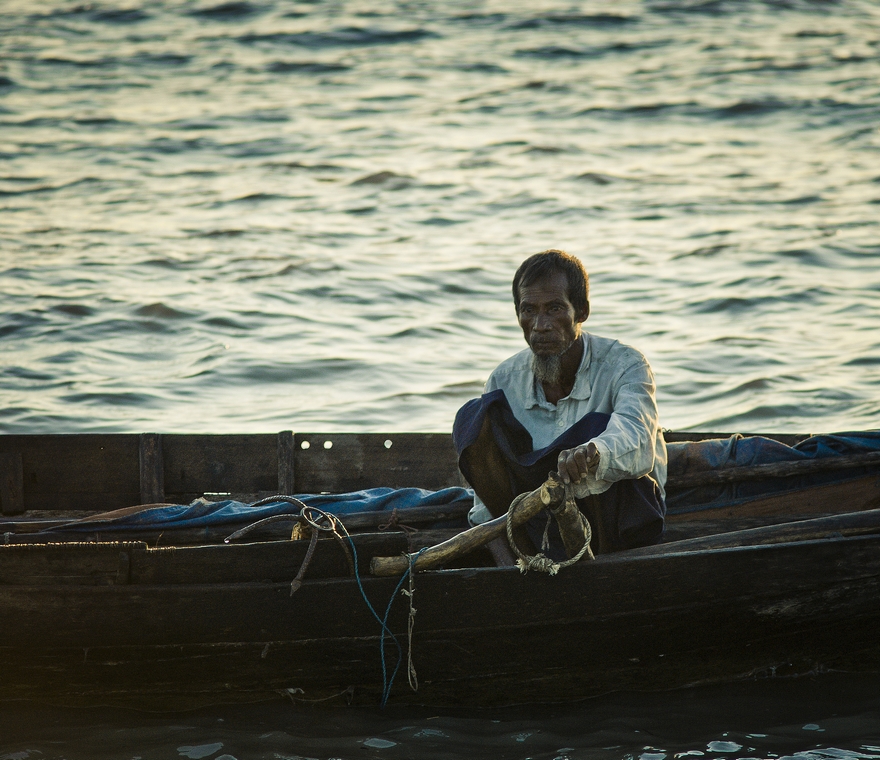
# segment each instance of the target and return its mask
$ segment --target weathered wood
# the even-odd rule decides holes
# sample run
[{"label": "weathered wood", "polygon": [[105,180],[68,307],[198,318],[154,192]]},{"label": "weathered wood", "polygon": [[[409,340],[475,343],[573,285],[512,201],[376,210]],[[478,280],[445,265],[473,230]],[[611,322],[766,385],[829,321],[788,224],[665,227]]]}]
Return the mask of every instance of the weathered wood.
[{"label": "weathered wood", "polygon": [[22,460],[20,452],[0,453],[0,512],[5,515],[12,515],[19,514],[25,511],[23,490],[23,475]]},{"label": "weathered wood", "polygon": [[277,493],[283,495],[291,495],[296,493],[294,445],[295,446],[293,431],[280,431],[278,435],[278,484]]},{"label": "weathered wood", "polygon": [[[309,540],[245,544],[155,548],[135,557],[131,571],[131,584],[229,584],[258,582],[265,583],[290,582],[299,571],[306,553]],[[334,538],[321,538],[305,575],[306,579],[350,576],[351,572],[345,552]],[[370,558],[378,552],[405,552],[409,546],[404,533],[372,533],[353,535],[360,572],[367,573]],[[346,551],[351,551],[346,540]]]},{"label": "weathered wood", "polygon": [[[0,585],[85,585],[121,583],[175,585],[187,584],[276,583],[291,580],[301,568],[309,541],[284,541],[254,544],[148,548],[144,541],[112,541],[103,543],[81,542],[0,545]],[[349,577],[352,571],[345,554],[351,550],[346,540],[344,551],[335,539],[322,538],[306,573],[305,578]],[[376,554],[408,551],[410,544],[406,533],[366,533],[353,536],[361,574],[368,572],[370,558]]]},{"label": "weathered wood", "polygon": [[180,503],[186,503],[205,494],[219,497],[230,494],[276,493],[278,485],[278,437],[272,434],[236,435],[175,435],[163,435],[163,451],[165,466],[165,490],[167,495]]},{"label": "weathered wood", "polygon": [[[412,565],[413,569],[424,570],[434,568],[484,545],[506,532],[507,514],[465,531],[447,541],[428,549],[416,557],[411,555],[400,557],[375,557],[371,563],[371,573],[378,576],[399,575],[403,573]],[[545,508],[560,503],[564,496],[564,486],[552,473],[546,482],[523,498],[516,507],[511,518],[514,527],[522,525]]]},{"label": "weathered wood", "polygon": [[[291,488],[291,468],[279,458],[279,435],[263,434],[234,436],[188,435],[162,435],[165,495],[168,499],[184,503],[206,493],[221,494],[264,495],[284,490],[305,493],[350,491],[380,485],[437,489],[462,483],[450,434],[340,434],[305,433],[293,436],[292,464],[297,480]],[[25,510],[105,510],[141,503],[139,435],[119,434],[78,434],[74,435],[0,435],[0,454],[18,452],[22,458]],[[667,433],[667,440],[719,438],[725,435],[709,433]],[[793,444],[807,436],[766,436]],[[278,488],[283,481],[289,488]]]},{"label": "weathered wood", "polygon": [[147,550],[144,542],[125,542],[46,544],[36,545],[0,545],[0,585],[37,585],[42,586],[109,585],[128,582],[128,571],[132,554],[142,554]]},{"label": "weathered wood", "polygon": [[450,434],[410,433],[382,434],[341,434],[297,433],[295,437],[295,463],[298,482],[297,487],[300,493],[340,492],[354,491],[381,485],[394,488],[413,487],[435,490],[462,483],[457,464],[457,459]]},{"label": "weathered wood", "polygon": [[[703,606],[732,605],[728,614],[783,623],[786,614],[810,621],[826,618],[829,610],[857,613],[867,602],[875,613],[880,613],[868,590],[880,582],[880,536],[839,539],[643,557],[600,555],[595,562],[577,564],[554,576],[496,568],[428,572],[417,575],[418,631],[513,631],[533,625],[551,632],[557,624],[588,624],[604,618],[637,618],[649,623],[653,616],[668,615],[682,627],[695,626],[688,639],[703,636],[717,641],[717,628],[701,628],[685,611],[701,616]],[[186,644],[200,642],[379,636],[378,624],[364,603],[357,583],[352,578],[306,581],[294,597],[289,597],[289,583],[243,583],[141,584],[126,586],[82,586],[60,597],[50,587],[0,586],[0,605],[6,611],[28,614],[0,617],[0,642],[82,645]],[[384,608],[397,585],[397,578],[362,578],[364,592],[376,609]],[[389,623],[394,631],[406,631],[407,604],[394,605]],[[852,590],[852,597],[831,593],[824,607],[810,606],[807,600],[836,588]],[[774,607],[780,599],[801,599],[799,605],[777,615]],[[44,625],[62,610],[67,610],[65,627]],[[687,639],[675,645],[686,648]],[[816,567],[826,568],[819,576]]]},{"label": "weathered wood", "polygon": [[[556,522],[566,552],[569,558],[575,557],[581,550],[586,542],[590,541],[591,535],[591,527],[586,516],[581,512],[573,499],[564,499],[561,506],[551,511]],[[591,559],[594,558],[592,550],[588,550],[585,556]]]},{"label": "weathered wood", "polygon": [[139,435],[117,434],[74,434],[70,435],[0,435],[0,453],[19,452],[22,461],[24,506],[26,510],[94,510],[113,509],[139,503],[140,495],[139,462]]},{"label": "weathered wood", "polygon": [[516,565],[516,558],[511,550],[506,537],[497,537],[487,542],[486,546],[493,560],[494,564],[498,567],[512,567]]},{"label": "weathered wood", "polygon": [[164,479],[164,467],[161,436],[156,433],[142,433],[139,437],[140,500],[140,504],[153,504],[163,502],[165,498]]},{"label": "weathered wood", "polygon": [[624,553],[628,556],[649,556],[687,551],[699,551],[746,546],[775,544],[794,541],[805,541],[880,532],[880,508],[858,512],[843,514],[741,530],[709,536],[681,540],[628,550]]},{"label": "weathered wood", "polygon": [[743,528],[758,527],[825,515],[840,514],[880,507],[880,478],[876,474],[826,484],[795,489],[757,498],[746,498],[724,505],[709,504],[667,513],[665,535],[668,541],[727,532]]},{"label": "weathered wood", "polygon": [[786,477],[862,467],[872,467],[880,464],[880,451],[861,454],[834,456],[802,460],[770,463],[751,466],[729,467],[697,472],[691,474],[670,476],[667,483],[668,489],[682,489],[715,484]]},{"label": "weathered wood", "polygon": [[[613,688],[662,688],[750,675],[764,668],[786,667],[794,673],[876,650],[877,596],[880,591],[880,536],[636,558],[602,555],[595,562],[579,564],[554,577],[502,569],[427,572],[416,578],[417,614],[412,649],[422,688],[412,696],[402,679],[395,687],[393,700],[457,704],[520,702],[525,688],[532,699],[573,698]],[[86,692],[106,699],[138,693],[212,695],[216,699],[244,698],[266,688],[303,688],[308,697],[340,692],[353,685],[375,698],[381,683],[378,649],[380,629],[352,580],[307,581],[292,598],[287,584],[83,586],[61,599],[46,587],[0,587],[0,664],[3,668],[0,697],[20,698],[24,695]],[[376,609],[384,610],[397,583],[395,578],[364,578],[364,590]],[[392,609],[390,627],[404,637],[409,606],[402,597]],[[62,613],[65,626],[48,625]],[[315,614],[316,610],[341,610],[343,614]]]}]

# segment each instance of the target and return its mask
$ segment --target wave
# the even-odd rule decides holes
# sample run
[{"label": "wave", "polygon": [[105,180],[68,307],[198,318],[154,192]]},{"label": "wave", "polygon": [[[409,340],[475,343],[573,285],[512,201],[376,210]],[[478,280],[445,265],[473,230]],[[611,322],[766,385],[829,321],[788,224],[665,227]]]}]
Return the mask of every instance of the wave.
[{"label": "wave", "polygon": [[610,13],[600,13],[598,14],[549,14],[517,22],[510,25],[510,29],[539,29],[545,27],[573,26],[578,27],[617,27],[635,24],[642,20],[637,16],[629,16]]},{"label": "wave", "polygon": [[439,37],[437,33],[421,28],[394,30],[360,27],[345,27],[326,32],[296,32],[250,33],[236,37],[237,41],[244,44],[268,43],[294,45],[311,48],[387,45],[416,42],[429,38]]},{"label": "wave", "polygon": [[60,400],[66,403],[100,406],[123,407],[158,407],[162,405],[162,400],[156,395],[144,392],[123,391],[119,392],[108,392],[91,392],[67,394],[62,396]]},{"label": "wave", "polygon": [[412,184],[413,178],[407,175],[398,174],[392,171],[385,170],[362,176],[354,181],[350,184],[354,186],[365,185],[379,185],[391,189],[399,189]]},{"label": "wave", "polygon": [[236,21],[259,14],[263,9],[248,2],[240,0],[233,0],[233,1],[194,10],[189,12],[189,15],[197,18],[208,19],[216,21]]},{"label": "wave", "polygon": [[163,319],[181,319],[193,317],[192,313],[181,311],[160,302],[154,303],[137,308],[134,312],[139,316]]},{"label": "wave", "polygon": [[271,73],[305,73],[309,74],[322,73],[331,73],[350,70],[351,67],[345,64],[337,63],[327,63],[311,61],[275,61],[266,65],[265,70]]},{"label": "wave", "polygon": [[80,317],[92,316],[95,312],[95,309],[84,304],[72,303],[64,303],[52,307],[53,310],[69,316]]}]

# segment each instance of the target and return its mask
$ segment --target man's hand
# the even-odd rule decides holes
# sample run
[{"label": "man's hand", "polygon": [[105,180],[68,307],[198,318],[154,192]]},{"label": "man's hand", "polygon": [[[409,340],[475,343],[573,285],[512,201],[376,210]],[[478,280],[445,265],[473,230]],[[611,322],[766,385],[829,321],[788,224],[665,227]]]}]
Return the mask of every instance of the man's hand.
[{"label": "man's hand", "polygon": [[578,481],[589,472],[595,472],[599,464],[600,456],[598,449],[592,441],[585,445],[560,452],[558,460],[558,474],[565,484]]}]

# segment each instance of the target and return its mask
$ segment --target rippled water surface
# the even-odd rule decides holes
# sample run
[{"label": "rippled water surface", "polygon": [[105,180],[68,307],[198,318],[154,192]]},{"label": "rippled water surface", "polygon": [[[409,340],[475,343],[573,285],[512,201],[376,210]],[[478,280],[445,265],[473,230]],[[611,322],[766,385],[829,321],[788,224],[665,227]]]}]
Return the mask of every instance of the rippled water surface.
[{"label": "rippled water surface", "polygon": [[[583,258],[592,275],[593,312],[587,328],[639,346],[655,366],[663,424],[678,429],[817,432],[878,427],[880,409],[880,3],[864,1],[744,0],[497,1],[291,0],[2,0],[0,9],[0,432],[446,431],[459,404],[478,394],[491,368],[523,345],[510,302],[509,283],[517,263],[535,251],[560,246]],[[649,696],[613,695],[578,706],[487,715],[305,710],[286,704],[165,716],[23,707],[0,713],[1,760],[48,758],[608,758],[659,760],[685,757],[868,760],[880,757],[880,685],[875,678],[825,678]]]},{"label": "rippled water surface", "polygon": [[877,426],[880,415],[880,129],[880,6],[875,2],[624,0],[613,4],[559,0],[412,2],[385,0],[152,0],[4,0],[0,8],[0,431],[263,432],[281,429],[443,431],[500,360],[523,346],[510,303],[509,278],[524,256],[554,245],[581,256],[593,275],[593,313],[587,328],[638,345],[656,367],[663,424],[675,428],[814,432]]},{"label": "rippled water surface", "polygon": [[739,684],[722,690],[697,689],[663,695],[617,694],[566,707],[519,708],[500,711],[462,711],[313,709],[283,703],[207,710],[170,716],[102,710],[5,709],[0,716],[0,756],[6,760],[69,760],[205,758],[211,760],[354,760],[364,758],[457,760],[467,758],[502,760],[676,760],[691,758],[710,760],[871,760],[880,759],[880,693],[875,679],[825,677],[817,679],[778,680]]}]

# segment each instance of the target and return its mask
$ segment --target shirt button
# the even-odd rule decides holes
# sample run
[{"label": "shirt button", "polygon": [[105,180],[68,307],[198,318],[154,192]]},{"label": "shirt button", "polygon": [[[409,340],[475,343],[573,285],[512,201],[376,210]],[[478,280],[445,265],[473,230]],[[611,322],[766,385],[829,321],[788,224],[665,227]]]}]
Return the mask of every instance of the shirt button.
[{"label": "shirt button", "polygon": [[560,419],[560,420],[557,421],[557,426],[559,427],[563,427],[564,425],[564,421]]}]

